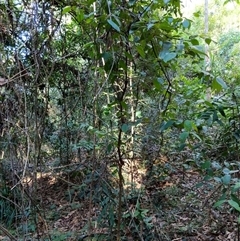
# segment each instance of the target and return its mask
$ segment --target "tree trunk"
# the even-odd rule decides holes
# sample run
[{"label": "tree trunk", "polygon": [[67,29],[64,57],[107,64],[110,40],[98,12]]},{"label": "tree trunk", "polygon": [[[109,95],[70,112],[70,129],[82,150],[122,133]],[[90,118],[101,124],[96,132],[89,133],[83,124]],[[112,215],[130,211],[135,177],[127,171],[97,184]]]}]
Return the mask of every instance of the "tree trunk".
[{"label": "tree trunk", "polygon": [[[208,9],[208,0],[205,0],[204,11],[204,28],[205,38],[208,34],[209,28]],[[205,44],[205,55],[206,53],[205,60],[205,66],[206,70],[209,70],[210,61],[209,57],[209,53],[208,44]]]}]

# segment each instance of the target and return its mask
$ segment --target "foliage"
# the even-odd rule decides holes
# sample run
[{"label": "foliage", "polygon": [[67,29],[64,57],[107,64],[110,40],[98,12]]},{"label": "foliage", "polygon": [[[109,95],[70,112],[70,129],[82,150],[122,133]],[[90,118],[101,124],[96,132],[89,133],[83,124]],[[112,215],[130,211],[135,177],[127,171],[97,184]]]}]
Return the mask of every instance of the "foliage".
[{"label": "foliage", "polygon": [[235,86],[239,84],[239,69],[237,64],[239,60],[239,32],[235,31],[230,31],[220,36],[219,43],[219,49],[216,53],[215,57],[213,59],[213,70],[219,75],[226,80],[232,89],[232,91],[234,90]]},{"label": "foliage", "polygon": [[11,193],[10,189],[6,186],[6,187],[1,189],[1,194],[0,205],[1,211],[0,216],[0,220],[5,223],[7,227],[11,226],[14,222],[17,214],[17,209],[16,209],[13,201],[9,200],[10,197],[11,199]]},{"label": "foliage", "polygon": [[[217,41],[220,35],[229,31],[233,31],[238,29],[238,24],[239,8],[237,4],[238,1],[232,1],[214,0],[210,0],[208,6],[208,14],[209,12],[208,21],[208,37],[210,37],[215,41]],[[196,30],[201,36],[205,36],[206,38],[206,33],[204,33],[204,2],[200,5],[198,5],[194,10],[193,17],[192,31]]]},{"label": "foliage", "polygon": [[[10,224],[14,221],[18,224],[19,220],[14,217],[11,188],[21,191],[21,196],[18,204],[23,213],[28,212],[26,228],[22,231],[26,236],[30,229],[40,234],[46,232],[44,218],[46,201],[39,190],[43,190],[45,195],[50,195],[41,185],[48,185],[52,192],[64,190],[64,201],[72,204],[76,202],[88,204],[88,215],[81,230],[86,232],[88,236],[110,236],[109,240],[125,238],[144,240],[154,240],[158,235],[154,227],[151,206],[146,200],[147,195],[144,191],[152,190],[163,182],[171,177],[173,168],[163,156],[188,151],[196,166],[207,178],[214,180],[224,187],[224,194],[228,187],[235,189],[220,199],[221,203],[227,200],[230,206],[238,210],[239,204],[235,192],[239,181],[233,178],[238,163],[239,119],[239,89],[235,88],[239,80],[238,72],[239,52],[239,33],[235,31],[224,33],[219,37],[218,49],[211,57],[212,61],[211,72],[206,71],[204,65],[204,45],[214,42],[209,36],[197,36],[195,32],[200,32],[201,22],[200,13],[195,23],[181,15],[181,1],[172,0],[142,1],[95,1],[83,0],[80,5],[77,1],[10,1],[0,5],[0,46],[1,50],[0,81],[1,90],[0,105],[0,144],[2,151],[2,163],[17,163],[16,167],[11,166],[14,182],[8,182],[3,194],[1,220]],[[145,190],[134,188],[134,181],[138,168],[144,169],[143,182]],[[210,33],[217,33],[218,24],[213,14],[210,19]],[[130,188],[126,186],[126,167],[130,167],[131,181]],[[67,239],[72,232],[57,236],[62,240]],[[155,192],[155,207],[159,202],[159,192]],[[65,216],[69,223],[72,212]],[[48,173],[50,180],[42,175]],[[183,162],[182,167],[187,168],[187,164]],[[226,14],[221,8],[220,14]]]}]

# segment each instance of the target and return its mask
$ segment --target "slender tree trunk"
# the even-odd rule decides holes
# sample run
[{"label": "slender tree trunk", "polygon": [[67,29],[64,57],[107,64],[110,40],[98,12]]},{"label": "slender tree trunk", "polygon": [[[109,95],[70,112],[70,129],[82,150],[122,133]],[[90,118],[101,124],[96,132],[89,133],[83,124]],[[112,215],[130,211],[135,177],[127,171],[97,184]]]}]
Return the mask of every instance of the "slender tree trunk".
[{"label": "slender tree trunk", "polygon": [[133,84],[132,75],[133,69],[132,65],[133,65],[131,61],[130,64],[130,68],[129,83],[131,99],[131,125],[131,132],[130,149],[130,154],[129,156],[131,160],[130,163],[131,172],[130,170],[131,177],[131,181],[132,189],[134,188],[133,182],[134,176],[134,169],[135,165],[134,156],[134,150],[133,152],[134,146],[134,128],[135,116],[134,101]]},{"label": "slender tree trunk", "polygon": [[[204,11],[204,32],[206,37],[208,35],[209,27],[209,21],[208,14],[209,16],[208,9],[208,0],[205,0]],[[207,71],[209,68],[210,61],[209,58],[209,51],[208,44],[205,44],[205,55],[206,53],[205,60],[205,67]]]}]

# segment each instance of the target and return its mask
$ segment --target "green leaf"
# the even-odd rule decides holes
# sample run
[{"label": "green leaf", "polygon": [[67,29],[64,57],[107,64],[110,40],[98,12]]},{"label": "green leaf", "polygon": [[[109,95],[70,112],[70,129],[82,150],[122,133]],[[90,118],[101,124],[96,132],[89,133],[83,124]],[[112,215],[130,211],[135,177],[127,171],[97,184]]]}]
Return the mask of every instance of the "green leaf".
[{"label": "green leaf", "polygon": [[223,184],[226,185],[230,184],[231,179],[231,175],[227,174],[225,175],[221,178]]},{"label": "green leaf", "polygon": [[169,23],[173,23],[173,19],[174,21],[173,17],[169,17],[167,18]]},{"label": "green leaf", "polygon": [[129,212],[124,212],[126,213],[123,213],[122,217],[125,218],[127,218],[131,216]]},{"label": "green leaf", "polygon": [[149,209],[141,209],[141,213],[145,215],[144,216],[149,212]]},{"label": "green leaf", "polygon": [[214,177],[214,180],[219,183],[222,183],[222,179],[218,177]]},{"label": "green leaf", "polygon": [[133,6],[137,0],[129,0],[128,2],[129,6]]},{"label": "green leaf", "polygon": [[133,212],[133,217],[138,217],[139,213],[140,214],[139,210],[135,210],[134,214]]},{"label": "green leaf", "polygon": [[215,208],[220,207],[224,202],[225,204],[226,200],[220,200],[216,202],[213,206]]},{"label": "green leaf", "polygon": [[240,130],[237,130],[237,131],[233,133],[234,138],[238,141],[240,140]]},{"label": "green leaf", "polygon": [[72,7],[70,6],[65,6],[62,11],[62,15],[63,15],[71,11]]},{"label": "green leaf", "polygon": [[107,152],[108,154],[111,153],[112,149],[113,151],[113,147],[112,143],[111,143],[107,145]]},{"label": "green leaf", "polygon": [[147,30],[151,29],[154,25],[154,23],[148,23],[147,26]]},{"label": "green leaf", "polygon": [[224,111],[223,106],[219,106],[218,109],[220,113],[223,117],[226,117],[226,115]]},{"label": "green leaf", "polygon": [[160,127],[160,131],[162,132],[172,126],[175,122],[174,120],[170,120],[166,122]]},{"label": "green leaf", "polygon": [[191,132],[191,135],[195,136],[199,141],[202,141],[202,139],[197,133],[193,132]]},{"label": "green leaf", "polygon": [[136,117],[138,118],[142,118],[142,112],[140,111],[136,111]]},{"label": "green leaf", "polygon": [[199,188],[205,185],[203,182],[200,182],[195,185],[197,189],[198,188]]},{"label": "green leaf", "polygon": [[188,120],[185,120],[184,123],[184,129],[189,132],[192,130],[193,125],[192,121]]},{"label": "green leaf", "polygon": [[214,161],[211,163],[212,167],[213,168],[217,170],[219,170],[223,167],[218,163],[220,162]]},{"label": "green leaf", "polygon": [[231,195],[231,199],[237,203],[239,204],[237,205],[240,205],[240,201],[238,197],[236,195],[232,194]]},{"label": "green leaf", "polygon": [[165,41],[160,43],[162,48],[162,50],[159,55],[160,59],[162,55],[163,57],[166,53],[170,52],[171,46],[172,48],[172,43],[169,41]]},{"label": "green leaf", "polygon": [[186,141],[189,135],[189,132],[187,131],[183,132],[179,135],[180,142],[181,141],[183,143]]},{"label": "green leaf", "polygon": [[217,92],[219,92],[223,90],[221,89],[226,89],[227,87],[226,82],[225,84],[224,80],[219,77],[217,77],[213,79],[212,85],[212,89],[213,89]]},{"label": "green leaf", "polygon": [[218,115],[216,109],[213,113],[213,122],[218,121],[219,120]]},{"label": "green leaf", "polygon": [[229,168],[225,167],[224,169],[223,167],[223,172],[225,175],[230,173],[230,172]]},{"label": "green leaf", "polygon": [[206,38],[205,41],[205,43],[209,44],[208,45],[213,41],[209,38]]},{"label": "green leaf", "polygon": [[191,39],[190,42],[194,45],[198,46],[199,45],[199,41],[196,39]]},{"label": "green leaf", "polygon": [[140,209],[140,205],[139,200],[137,200],[136,207],[137,211],[138,210]]},{"label": "green leaf", "polygon": [[158,79],[154,79],[153,82],[153,83],[155,87],[158,91],[162,90],[163,86],[162,86],[164,81],[163,80],[162,78],[156,78]]},{"label": "green leaf", "polygon": [[147,227],[151,228],[152,226],[152,219],[154,218],[150,217],[145,217],[144,219],[144,223]]},{"label": "green leaf", "polygon": [[136,47],[137,51],[143,59],[144,57],[145,59],[145,53],[144,49],[142,45],[137,45]]},{"label": "green leaf", "polygon": [[189,28],[190,26],[190,21],[186,19],[182,22],[183,27],[185,28]]},{"label": "green leaf", "polygon": [[201,46],[197,45],[196,46],[194,45],[195,46],[190,46],[189,48],[190,52],[188,53],[194,56],[198,55],[197,56],[205,55],[205,53]]},{"label": "green leaf", "polygon": [[128,108],[128,106],[126,102],[122,101],[121,100],[121,105],[126,111]]},{"label": "green leaf", "polygon": [[78,10],[76,14],[76,20],[77,18],[78,22],[82,22],[80,21],[84,20],[85,14],[84,16],[84,12],[81,8],[80,10]]},{"label": "green leaf", "polygon": [[236,1],[232,0],[226,0],[224,3],[224,5],[230,2],[234,2],[232,1],[237,2],[235,3],[240,4],[240,1],[238,0],[234,0]]},{"label": "green leaf", "polygon": [[120,32],[120,29],[118,25],[110,19],[108,19],[107,22],[118,32]]},{"label": "green leaf", "polygon": [[166,63],[170,61],[176,57],[178,55],[174,52],[168,52],[166,53],[160,57],[160,58]]},{"label": "green leaf", "polygon": [[119,60],[118,64],[119,66],[119,68],[121,68],[126,71],[127,71],[128,67],[127,65],[126,67],[126,64],[124,60]]},{"label": "green leaf", "polygon": [[104,58],[105,62],[112,62],[113,60],[113,56],[111,52],[103,52],[101,56],[102,57]]},{"label": "green leaf", "polygon": [[205,161],[205,162],[201,164],[201,169],[207,169],[211,167],[211,162],[209,161]]},{"label": "green leaf", "polygon": [[158,77],[157,80],[161,85],[164,84],[164,79],[160,77]]},{"label": "green leaf", "polygon": [[232,200],[228,200],[228,202],[230,205],[231,206],[235,209],[240,212],[240,207],[237,202],[236,202]]},{"label": "green leaf", "polygon": [[221,85],[223,89],[226,89],[227,87],[227,85],[223,79],[219,77],[217,77],[216,80],[217,81],[219,85]]},{"label": "green leaf", "polygon": [[187,146],[186,145],[185,143],[181,143],[178,147],[178,151],[181,152],[183,150],[185,150],[183,149]]},{"label": "green leaf", "polygon": [[129,131],[129,126],[128,125],[124,123],[121,128],[124,133],[127,133],[128,129]]},{"label": "green leaf", "polygon": [[200,10],[198,11],[193,13],[194,17],[198,18],[199,17],[201,16],[201,11]]},{"label": "green leaf", "polygon": [[240,190],[240,182],[239,182],[235,184],[233,188],[233,191],[236,192],[239,188]]},{"label": "green leaf", "polygon": [[177,49],[177,52],[182,52],[184,48],[184,44],[181,42],[176,45]]}]

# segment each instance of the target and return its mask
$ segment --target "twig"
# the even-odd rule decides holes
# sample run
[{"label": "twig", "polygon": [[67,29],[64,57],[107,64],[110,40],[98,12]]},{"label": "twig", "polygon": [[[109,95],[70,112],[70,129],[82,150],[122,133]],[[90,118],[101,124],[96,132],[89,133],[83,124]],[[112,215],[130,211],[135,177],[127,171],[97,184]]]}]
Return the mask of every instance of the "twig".
[{"label": "twig", "polygon": [[0,226],[0,230],[12,240],[15,241],[17,241],[17,239],[6,229],[1,225]]},{"label": "twig", "polygon": [[216,188],[216,189],[211,192],[205,199],[205,201],[202,206],[202,208],[204,208],[211,197],[219,190],[222,185],[223,184],[219,184]]},{"label": "twig", "polygon": [[20,77],[27,76],[29,76],[29,73],[25,71],[35,65],[34,63],[33,65],[32,65],[29,67],[22,70],[16,74],[14,76],[5,78],[1,77],[0,78],[0,86],[2,86],[6,84],[14,81]]}]

